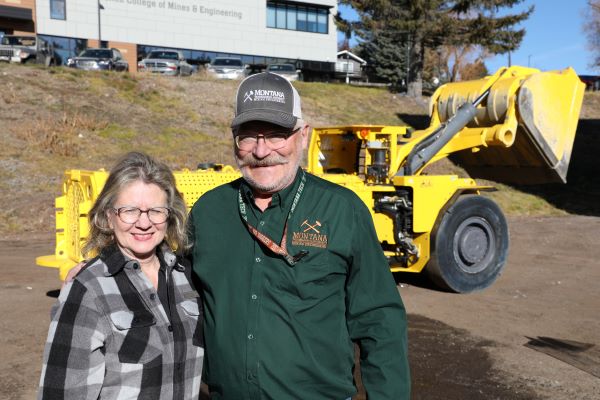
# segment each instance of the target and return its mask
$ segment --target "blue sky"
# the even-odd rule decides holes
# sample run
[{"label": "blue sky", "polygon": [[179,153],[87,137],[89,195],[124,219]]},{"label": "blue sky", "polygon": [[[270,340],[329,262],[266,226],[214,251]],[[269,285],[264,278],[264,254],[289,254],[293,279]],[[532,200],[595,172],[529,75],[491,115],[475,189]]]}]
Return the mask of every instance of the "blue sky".
[{"label": "blue sky", "polygon": [[[516,12],[526,9],[531,5],[535,5],[535,12],[519,27],[526,28],[526,33],[519,49],[512,53],[511,57],[513,65],[529,66],[544,70],[562,69],[568,66],[572,66],[579,75],[600,75],[600,69],[589,66],[593,58],[587,47],[587,41],[582,29],[584,19],[583,14],[588,9],[587,0],[525,0],[522,4],[506,11]],[[491,73],[508,64],[507,54],[487,59],[486,65]],[[356,15],[353,11],[341,6],[340,10],[345,17],[351,18]]]}]

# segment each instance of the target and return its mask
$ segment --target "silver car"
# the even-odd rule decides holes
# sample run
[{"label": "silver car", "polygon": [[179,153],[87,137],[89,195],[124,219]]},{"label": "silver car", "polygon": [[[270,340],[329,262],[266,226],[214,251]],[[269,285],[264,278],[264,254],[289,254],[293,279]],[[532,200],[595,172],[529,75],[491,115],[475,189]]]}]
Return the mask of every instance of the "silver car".
[{"label": "silver car", "polygon": [[146,58],[143,59],[137,64],[139,72],[145,72],[160,73],[166,75],[171,75],[190,76],[194,71],[193,66],[187,63],[181,51],[169,50],[154,50],[149,53]]},{"label": "silver car", "polygon": [[269,64],[266,71],[277,74],[285,78],[290,81],[295,81],[299,79],[301,70],[295,68],[295,66],[291,64]]},{"label": "silver car", "polygon": [[213,62],[207,65],[207,71],[215,77],[219,79],[244,79],[248,74],[248,66],[242,63],[241,58],[229,57],[216,57]]}]

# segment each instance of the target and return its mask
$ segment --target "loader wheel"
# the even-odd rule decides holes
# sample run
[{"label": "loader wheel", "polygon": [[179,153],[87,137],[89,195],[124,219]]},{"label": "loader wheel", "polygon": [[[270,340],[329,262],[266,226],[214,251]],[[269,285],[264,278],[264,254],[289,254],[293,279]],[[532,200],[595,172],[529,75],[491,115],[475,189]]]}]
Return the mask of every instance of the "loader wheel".
[{"label": "loader wheel", "polygon": [[491,285],[500,274],[505,264],[508,252],[509,238],[506,220],[499,207],[492,201],[478,195],[462,197],[443,214],[437,230],[432,234],[432,246],[431,257],[426,270],[434,282],[441,287],[459,293],[466,293],[483,289]]}]

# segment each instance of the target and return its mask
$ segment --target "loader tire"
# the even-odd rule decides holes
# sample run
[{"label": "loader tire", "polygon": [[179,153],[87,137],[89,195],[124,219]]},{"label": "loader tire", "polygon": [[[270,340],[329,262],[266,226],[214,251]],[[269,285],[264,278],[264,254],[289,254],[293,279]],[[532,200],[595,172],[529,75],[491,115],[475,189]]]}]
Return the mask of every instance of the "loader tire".
[{"label": "loader tire", "polygon": [[491,200],[478,195],[470,195],[462,197],[443,213],[438,223],[438,227],[432,235],[432,244],[431,257],[427,265],[426,270],[433,281],[440,287],[459,293],[466,293],[483,289],[491,285],[501,273],[507,258],[509,242],[509,236],[506,220],[500,208]]}]

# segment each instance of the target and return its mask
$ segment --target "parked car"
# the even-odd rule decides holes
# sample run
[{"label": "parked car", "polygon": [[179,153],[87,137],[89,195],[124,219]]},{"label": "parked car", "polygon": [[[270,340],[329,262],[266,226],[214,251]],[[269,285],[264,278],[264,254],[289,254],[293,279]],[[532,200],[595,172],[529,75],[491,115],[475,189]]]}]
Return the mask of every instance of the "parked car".
[{"label": "parked car", "polygon": [[140,72],[146,72],[159,73],[167,75],[172,75],[189,76],[194,72],[194,68],[189,64],[186,61],[181,51],[167,50],[154,50],[149,53],[146,58],[142,59],[137,65]]},{"label": "parked car", "polygon": [[27,35],[4,35],[0,41],[0,61],[19,63],[24,63],[33,62],[47,65],[48,66],[56,64],[56,60],[53,47],[50,43],[43,39],[35,36]]},{"label": "parked car", "polygon": [[267,72],[275,73],[285,78],[290,81],[295,81],[300,79],[300,75],[301,69],[296,69],[294,65],[290,64],[271,64],[267,66]]},{"label": "parked car", "polygon": [[78,57],[69,58],[67,62],[67,66],[85,70],[103,70],[128,71],[129,67],[127,61],[124,60],[119,50],[114,48],[88,48],[81,52]]},{"label": "parked car", "polygon": [[207,65],[207,71],[218,79],[244,79],[248,74],[248,66],[242,63],[241,58],[229,57],[216,57],[213,62]]}]

